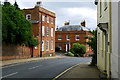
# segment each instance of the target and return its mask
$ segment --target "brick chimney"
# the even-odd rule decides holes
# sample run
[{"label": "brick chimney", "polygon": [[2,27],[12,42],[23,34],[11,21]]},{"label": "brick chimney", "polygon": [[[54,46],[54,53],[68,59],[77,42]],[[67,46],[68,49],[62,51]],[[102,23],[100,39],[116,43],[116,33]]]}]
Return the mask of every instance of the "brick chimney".
[{"label": "brick chimney", "polygon": [[69,25],[69,22],[65,22],[64,26],[65,25]]},{"label": "brick chimney", "polygon": [[82,22],[81,20],[81,26],[86,27],[85,23],[86,23],[84,19]]}]

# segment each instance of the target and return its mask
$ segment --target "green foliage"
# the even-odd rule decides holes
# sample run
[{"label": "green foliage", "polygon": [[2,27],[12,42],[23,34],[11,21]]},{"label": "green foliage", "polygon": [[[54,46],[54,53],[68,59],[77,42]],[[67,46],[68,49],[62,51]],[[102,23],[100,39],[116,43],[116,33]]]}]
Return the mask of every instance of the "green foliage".
[{"label": "green foliage", "polygon": [[94,30],[91,32],[89,32],[95,36],[93,38],[87,37],[86,35],[85,39],[88,39],[89,38],[89,42],[85,42],[90,46],[91,46],[92,49],[94,53],[94,55],[92,56],[92,60],[91,65],[93,65],[97,64],[97,30],[98,29]]},{"label": "green foliage", "polygon": [[70,56],[74,56],[74,54],[70,52],[69,51],[67,55]]},{"label": "green foliage", "polygon": [[2,40],[4,43],[11,44],[21,44],[19,45],[25,44],[27,46],[34,46],[39,44],[38,40],[34,39],[32,35],[32,24],[27,20],[25,18],[23,14],[20,10],[16,10],[16,7],[15,7],[10,4],[6,4],[8,5],[3,5],[2,10]]},{"label": "green foliage", "polygon": [[56,52],[60,51],[60,49],[61,48],[57,47],[55,49]]},{"label": "green foliage", "polygon": [[74,43],[72,48],[70,49],[70,53],[71,51],[74,55],[75,56],[81,56],[82,57],[86,52],[86,46],[78,43]]}]

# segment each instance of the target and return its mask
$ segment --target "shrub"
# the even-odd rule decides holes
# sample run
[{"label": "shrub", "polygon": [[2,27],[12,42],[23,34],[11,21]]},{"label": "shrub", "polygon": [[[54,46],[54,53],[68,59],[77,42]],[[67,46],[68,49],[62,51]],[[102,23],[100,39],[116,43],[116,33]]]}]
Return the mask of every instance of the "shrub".
[{"label": "shrub", "polygon": [[70,51],[71,52],[75,55],[74,56],[78,57],[79,56],[83,57],[83,56],[86,52],[86,46],[78,43],[74,43],[73,46]]},{"label": "shrub", "polygon": [[70,56],[74,56],[74,54],[70,52],[69,51],[67,55]]}]

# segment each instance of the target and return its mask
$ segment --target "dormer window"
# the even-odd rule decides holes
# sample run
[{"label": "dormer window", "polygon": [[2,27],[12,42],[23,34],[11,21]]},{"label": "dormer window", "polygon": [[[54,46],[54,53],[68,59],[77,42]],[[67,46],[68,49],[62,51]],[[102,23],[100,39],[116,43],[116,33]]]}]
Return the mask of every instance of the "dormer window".
[{"label": "dormer window", "polygon": [[27,14],[26,17],[27,20],[31,20],[31,14]]}]

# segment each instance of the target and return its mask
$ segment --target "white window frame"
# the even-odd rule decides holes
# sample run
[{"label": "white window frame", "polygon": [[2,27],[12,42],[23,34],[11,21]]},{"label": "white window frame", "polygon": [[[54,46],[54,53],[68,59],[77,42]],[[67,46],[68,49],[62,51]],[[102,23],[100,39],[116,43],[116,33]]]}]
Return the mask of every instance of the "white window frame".
[{"label": "white window frame", "polygon": [[38,49],[38,47],[36,46],[33,48]]},{"label": "white window frame", "polygon": [[53,28],[51,28],[51,37],[53,37],[53,32],[54,34],[53,29]]},{"label": "white window frame", "polygon": [[44,51],[44,39],[42,42],[42,51]]},{"label": "white window frame", "polygon": [[76,35],[75,40],[78,41],[80,40],[76,38],[78,37],[76,36],[79,36],[80,39],[80,36],[78,35]]},{"label": "white window frame", "polygon": [[42,36],[45,36],[45,26],[42,26]]},{"label": "white window frame", "polygon": [[47,23],[49,23],[49,17],[47,17]]},{"label": "white window frame", "polygon": [[47,38],[49,35],[49,27],[47,27]]},{"label": "white window frame", "polygon": [[49,51],[49,41],[47,41],[47,48],[46,46],[47,49],[45,50]]},{"label": "white window frame", "polygon": [[51,24],[53,24],[53,18],[51,18]]},{"label": "white window frame", "polygon": [[[70,36],[69,35],[67,35],[66,34],[67,41],[68,39],[69,41],[70,40]],[[69,36],[69,39],[68,38],[68,36]]]},{"label": "white window frame", "polygon": [[[27,20],[31,20],[31,14],[26,14],[26,18]],[[28,16],[30,16],[30,19],[28,19]]]},{"label": "white window frame", "polygon": [[63,40],[61,39],[59,39],[59,36],[61,36],[62,39],[62,37],[63,36],[59,35],[58,36],[58,40]]},{"label": "white window frame", "polygon": [[42,21],[45,21],[45,15],[42,15]]},{"label": "white window frame", "polygon": [[51,50],[53,50],[53,41],[51,41]]}]

